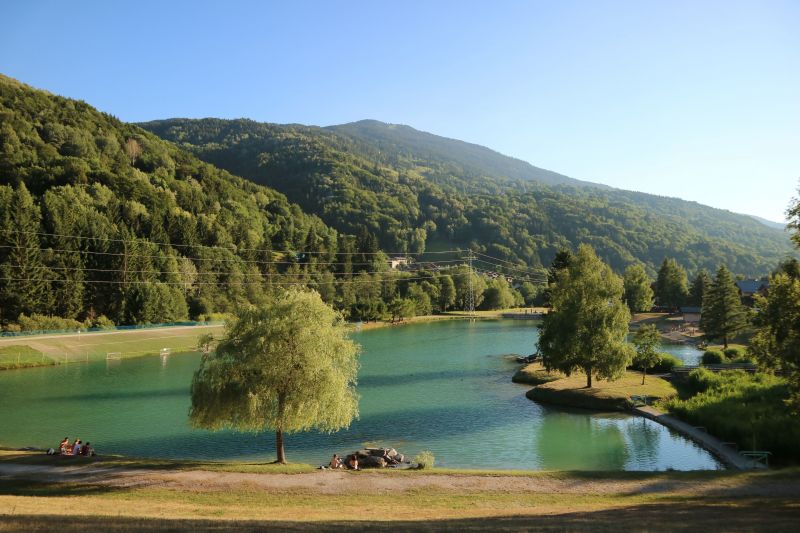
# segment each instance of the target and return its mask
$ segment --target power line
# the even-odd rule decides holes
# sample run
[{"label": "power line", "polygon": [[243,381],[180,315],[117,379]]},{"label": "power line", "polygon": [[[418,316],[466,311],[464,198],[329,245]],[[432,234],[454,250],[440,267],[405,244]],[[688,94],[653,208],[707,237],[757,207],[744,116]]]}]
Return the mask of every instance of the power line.
[{"label": "power line", "polygon": [[[0,280],[11,281],[31,281],[58,282],[125,285],[136,285],[159,284],[174,286],[186,286],[185,282],[171,282],[151,281],[133,280],[129,281],[119,280],[82,280],[78,281],[73,279],[52,279],[30,278],[0,277]],[[274,282],[270,284],[280,286],[287,285],[294,286],[292,285],[302,286],[332,284],[334,285],[351,284],[387,283],[395,281],[404,281],[429,280],[429,277],[408,277],[395,279],[363,280],[356,279],[348,280],[344,280],[322,281],[310,279],[302,282]],[[247,282],[226,280],[218,282],[194,282],[191,286],[204,285],[212,285],[216,286],[227,285],[262,285],[266,282]],[[465,275],[467,274],[456,273],[458,274],[448,274],[452,277]]]},{"label": "power line", "polygon": [[464,250],[457,249],[451,250],[416,252],[392,252],[388,251],[368,252],[341,252],[325,251],[275,250],[267,248],[252,248],[226,247],[218,245],[206,245],[198,244],[194,245],[153,241],[142,239],[122,239],[106,237],[92,237],[77,235],[37,232],[8,229],[0,229],[2,232],[24,234],[95,241],[144,244],[148,244],[160,246],[167,246],[177,248],[200,248],[221,249],[234,253],[248,251],[253,252],[276,253],[315,254],[352,255],[378,255],[383,254],[391,256],[416,256],[430,254],[449,254],[460,253]]},{"label": "power line", "polygon": [[[189,257],[185,256],[173,256],[177,258],[189,259],[193,261],[204,261],[233,262],[251,264],[267,264],[302,265],[306,264],[323,265],[373,265],[375,262],[320,262],[308,263],[296,261],[280,261],[250,260],[238,258]],[[162,255],[116,252],[103,252],[88,250],[75,250],[29,247],[19,247],[28,250],[37,250],[42,252],[59,253],[69,253],[121,257],[144,258],[153,258],[160,259],[166,257]],[[464,262],[460,259],[455,260],[445,260],[439,261],[436,263],[453,263]],[[19,248],[14,245],[0,245],[0,248]],[[228,249],[220,248],[220,249],[231,252]],[[140,244],[147,241],[139,241]],[[361,255],[357,253],[351,255]]]}]

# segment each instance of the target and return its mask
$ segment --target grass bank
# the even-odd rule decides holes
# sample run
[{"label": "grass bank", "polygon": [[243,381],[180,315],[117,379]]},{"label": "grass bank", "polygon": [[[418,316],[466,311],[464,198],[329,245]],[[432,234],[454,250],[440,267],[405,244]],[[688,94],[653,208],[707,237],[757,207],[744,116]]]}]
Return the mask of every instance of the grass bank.
[{"label": "grass bank", "polygon": [[482,311],[475,311],[474,316],[464,311],[449,311],[441,314],[433,315],[423,315],[406,318],[400,321],[383,320],[361,323],[360,330],[368,330],[381,328],[433,322],[445,320],[459,320],[468,319],[472,317],[479,319],[500,319],[504,313],[517,313],[524,314],[526,310],[530,313],[537,313],[546,312],[546,308],[512,308],[496,310]]},{"label": "grass bank", "polygon": [[[117,352],[121,358],[128,358],[156,354],[163,348],[169,348],[172,354],[196,350],[198,337],[206,333],[222,333],[223,325],[210,325],[208,326],[180,326],[144,329],[46,335],[0,338],[0,369],[82,362],[104,359],[109,352]],[[28,364],[15,366],[18,352],[25,355]]]},{"label": "grass bank", "polygon": [[540,362],[535,362],[526,365],[516,371],[512,378],[512,382],[516,383],[534,385],[539,385],[555,381],[564,378],[563,374],[552,372],[548,372]]},{"label": "grass bank", "polygon": [[53,365],[57,363],[51,358],[46,356],[41,352],[26,345],[20,345],[8,344],[10,345],[0,346],[0,370],[5,370],[32,367]]},{"label": "grass bank", "polygon": [[505,472],[370,471],[366,472],[306,472],[288,476],[277,472],[233,474],[186,468],[185,462],[167,462],[154,472],[151,463],[145,460],[123,467],[104,464],[93,473],[68,468],[71,478],[40,471],[0,477],[0,530],[119,531],[159,530],[188,531],[269,530],[315,531],[354,530],[487,530],[619,531],[730,530],[733,523],[739,530],[792,530],[800,516],[800,472],[793,470],[761,473],[701,472],[530,472],[518,476]]},{"label": "grass bank", "polygon": [[619,381],[609,381],[593,380],[593,388],[586,388],[586,376],[582,373],[576,373],[571,376],[541,384],[536,386],[526,393],[527,397],[532,400],[550,404],[590,409],[622,411],[633,407],[630,396],[646,396],[653,400],[662,400],[676,395],[677,391],[668,381],[649,375],[642,386],[640,373],[628,371]]}]

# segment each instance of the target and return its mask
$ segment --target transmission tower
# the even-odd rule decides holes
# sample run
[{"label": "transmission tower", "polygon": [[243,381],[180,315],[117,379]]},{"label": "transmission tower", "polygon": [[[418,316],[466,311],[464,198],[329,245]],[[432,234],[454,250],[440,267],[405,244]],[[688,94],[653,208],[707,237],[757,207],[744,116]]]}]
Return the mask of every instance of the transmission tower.
[{"label": "transmission tower", "polygon": [[469,283],[468,281],[469,288],[467,298],[467,309],[471,320],[475,320],[475,312],[474,289],[474,282],[473,278],[474,274],[473,267],[473,257],[471,249],[468,255],[468,267],[469,265],[468,275]]}]

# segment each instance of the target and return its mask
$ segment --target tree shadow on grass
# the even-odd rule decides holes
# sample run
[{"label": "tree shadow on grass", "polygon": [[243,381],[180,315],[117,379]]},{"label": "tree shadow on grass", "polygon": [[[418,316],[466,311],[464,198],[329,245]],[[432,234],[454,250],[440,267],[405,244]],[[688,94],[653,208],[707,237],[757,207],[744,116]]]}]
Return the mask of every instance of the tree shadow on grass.
[{"label": "tree shadow on grass", "polygon": [[747,501],[734,504],[707,502],[703,503],[647,504],[595,511],[520,516],[510,515],[475,518],[411,521],[392,521],[360,520],[320,522],[141,518],[81,516],[31,515],[0,515],[0,529],[7,531],[44,531],[57,530],[63,533],[91,531],[191,531],[195,532],[256,531],[412,531],[614,531],[794,531],[800,517],[800,509],[791,502]]}]

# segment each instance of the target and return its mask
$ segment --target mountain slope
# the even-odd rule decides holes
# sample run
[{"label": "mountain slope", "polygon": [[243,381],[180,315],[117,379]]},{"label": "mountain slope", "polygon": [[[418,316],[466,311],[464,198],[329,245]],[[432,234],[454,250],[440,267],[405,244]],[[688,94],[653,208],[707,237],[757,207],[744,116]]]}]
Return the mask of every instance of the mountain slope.
[{"label": "mountain slope", "polygon": [[593,186],[539,169],[484,148],[427,134],[405,126],[395,126],[369,121],[326,128],[258,123],[248,120],[174,119],[147,123],[141,126],[194,152],[203,159],[253,181],[273,187],[342,232],[353,233],[362,227],[377,235],[383,248],[396,250],[467,246],[521,265],[540,267],[548,265],[559,248],[587,241],[617,270],[633,262],[642,261],[653,273],[665,256],[674,257],[691,271],[726,264],[737,274],[761,275],[792,251],[787,235],[745,216],[680,200]]},{"label": "mountain slope", "polygon": [[578,180],[547,170],[536,167],[524,161],[504,155],[483,146],[443,137],[418,130],[406,125],[387,124],[376,120],[364,120],[356,122],[332,126],[326,128],[361,144],[361,150],[372,152],[373,159],[378,158],[393,166],[402,165],[403,157],[423,162],[438,162],[448,166],[456,173],[466,177],[480,177],[484,176],[534,181],[548,185],[591,186],[601,188],[608,188],[603,185]]},{"label": "mountain slope", "polygon": [[230,311],[247,302],[257,302],[268,285],[262,275],[273,268],[270,249],[337,251],[337,233],[316,217],[307,215],[282,194],[221,170],[134,125],[124,123],[81,102],[39,91],[0,75],[0,322],[16,321],[19,314],[42,313],[82,319],[104,314],[117,322],[135,323],[179,320],[209,312]]}]

